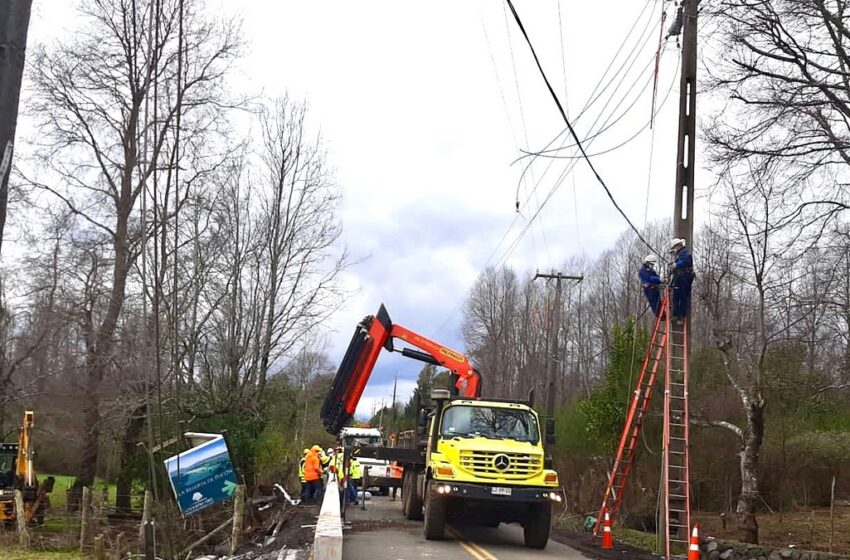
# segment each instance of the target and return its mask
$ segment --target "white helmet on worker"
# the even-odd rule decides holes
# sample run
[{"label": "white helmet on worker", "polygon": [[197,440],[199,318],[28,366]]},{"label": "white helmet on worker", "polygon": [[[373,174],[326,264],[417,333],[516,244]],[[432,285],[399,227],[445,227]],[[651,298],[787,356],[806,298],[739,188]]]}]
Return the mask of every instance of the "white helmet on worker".
[{"label": "white helmet on worker", "polygon": [[644,261],[645,263],[653,265],[657,264],[658,260],[656,256],[653,254],[649,254],[645,257]]},{"label": "white helmet on worker", "polygon": [[675,248],[676,246],[681,245],[683,248],[686,244],[685,238],[673,238],[671,242],[671,248]]}]

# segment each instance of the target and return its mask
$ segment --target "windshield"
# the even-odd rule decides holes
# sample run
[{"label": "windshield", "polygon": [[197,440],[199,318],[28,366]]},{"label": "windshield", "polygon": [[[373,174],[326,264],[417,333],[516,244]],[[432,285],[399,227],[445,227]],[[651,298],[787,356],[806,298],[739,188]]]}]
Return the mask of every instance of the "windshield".
[{"label": "windshield", "polygon": [[344,443],[346,447],[375,446],[382,446],[383,442],[381,436],[346,436],[344,439]]},{"label": "windshield", "polygon": [[0,488],[4,488],[12,486],[14,484],[15,462],[18,454],[15,452],[4,453],[0,452]]},{"label": "windshield", "polygon": [[441,436],[450,438],[478,436],[493,439],[511,439],[536,443],[540,440],[536,419],[530,411],[504,408],[489,407],[451,406],[444,411],[441,427]]}]

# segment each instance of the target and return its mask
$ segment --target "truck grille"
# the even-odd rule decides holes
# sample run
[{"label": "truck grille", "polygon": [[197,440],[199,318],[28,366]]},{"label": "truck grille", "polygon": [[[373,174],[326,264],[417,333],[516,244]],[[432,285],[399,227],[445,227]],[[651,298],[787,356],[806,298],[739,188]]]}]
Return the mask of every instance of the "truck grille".
[{"label": "truck grille", "polygon": [[524,479],[536,475],[542,470],[543,456],[518,453],[495,452],[485,451],[467,451],[460,451],[460,467],[465,470],[477,476],[487,478]]}]

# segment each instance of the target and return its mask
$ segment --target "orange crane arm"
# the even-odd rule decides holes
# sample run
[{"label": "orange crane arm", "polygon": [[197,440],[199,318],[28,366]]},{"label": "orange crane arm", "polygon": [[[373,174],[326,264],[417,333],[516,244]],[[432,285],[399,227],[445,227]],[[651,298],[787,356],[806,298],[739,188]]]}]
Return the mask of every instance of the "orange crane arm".
[{"label": "orange crane arm", "polygon": [[[477,398],[480,394],[480,375],[472,366],[466,356],[429,339],[407,328],[392,323],[385,308],[382,304],[376,315],[367,317],[358,324],[322,409],[322,422],[326,429],[334,435],[352,418],[381,350],[396,351],[409,358],[444,367],[449,370],[454,382],[453,392],[468,398]],[[419,349],[404,348],[396,349],[393,342],[395,338]]]}]

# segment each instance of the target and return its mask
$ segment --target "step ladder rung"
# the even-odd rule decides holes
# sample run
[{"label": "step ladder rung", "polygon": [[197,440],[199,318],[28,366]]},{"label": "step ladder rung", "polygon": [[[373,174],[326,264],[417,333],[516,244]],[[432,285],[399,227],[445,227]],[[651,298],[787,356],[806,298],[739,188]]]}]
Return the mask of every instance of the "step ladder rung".
[{"label": "step ladder rung", "polygon": [[684,480],[677,480],[672,479],[668,480],[668,483],[678,483],[687,484],[688,481]]},{"label": "step ladder rung", "polygon": [[681,499],[685,499],[686,497],[686,496],[678,494],[670,494],[669,496],[670,498]]}]

